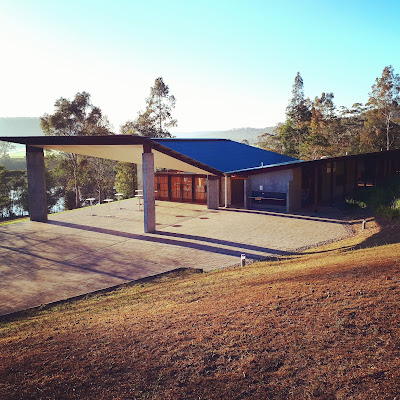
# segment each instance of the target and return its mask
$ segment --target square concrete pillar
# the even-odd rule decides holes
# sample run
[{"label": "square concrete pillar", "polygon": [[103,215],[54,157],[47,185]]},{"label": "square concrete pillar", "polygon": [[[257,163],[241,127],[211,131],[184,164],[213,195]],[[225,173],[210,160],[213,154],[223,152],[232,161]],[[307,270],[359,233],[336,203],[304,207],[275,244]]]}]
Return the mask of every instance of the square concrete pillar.
[{"label": "square concrete pillar", "polygon": [[248,179],[245,179],[244,182],[244,208],[247,209],[248,209]]},{"label": "square concrete pillar", "polygon": [[47,198],[45,176],[44,153],[42,148],[26,146],[26,157],[27,169],[28,187],[29,211],[30,221],[47,222],[48,219],[47,214]]},{"label": "square concrete pillar", "polygon": [[144,147],[144,151],[142,154],[142,167],[143,189],[144,213],[144,231],[147,233],[151,233],[156,231],[155,204],[155,184],[154,161],[154,155],[151,151],[151,148]]},{"label": "square concrete pillar", "polygon": [[218,209],[219,201],[219,196],[218,191],[219,181],[217,176],[209,175],[207,179],[207,208],[210,209]]}]

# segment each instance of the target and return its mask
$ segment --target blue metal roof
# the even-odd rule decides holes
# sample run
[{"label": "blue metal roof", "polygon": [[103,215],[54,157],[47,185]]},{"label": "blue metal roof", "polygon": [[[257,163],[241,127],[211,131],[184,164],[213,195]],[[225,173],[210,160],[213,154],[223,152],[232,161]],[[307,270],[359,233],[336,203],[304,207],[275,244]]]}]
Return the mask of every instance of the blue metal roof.
[{"label": "blue metal roof", "polygon": [[163,138],[161,139],[151,139],[154,141],[168,148],[225,173],[248,169],[257,168],[264,166],[292,162],[299,161],[296,159],[288,156],[258,148],[226,139],[179,139]]}]

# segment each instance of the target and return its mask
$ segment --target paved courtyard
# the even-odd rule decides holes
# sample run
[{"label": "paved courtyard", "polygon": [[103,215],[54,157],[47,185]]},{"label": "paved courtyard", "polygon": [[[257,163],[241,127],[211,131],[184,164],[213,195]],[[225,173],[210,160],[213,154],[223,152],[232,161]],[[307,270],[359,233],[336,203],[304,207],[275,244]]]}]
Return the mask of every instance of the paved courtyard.
[{"label": "paved courtyard", "polygon": [[137,199],[130,199],[108,205],[93,206],[93,216],[89,207],[72,211],[49,215],[49,223],[26,221],[0,226],[0,315],[90,292],[181,267],[200,268],[207,271],[239,264],[241,254],[246,254],[247,259],[260,259],[272,256],[290,254],[298,248],[314,245],[322,241],[339,239],[348,235],[348,229],[343,225],[340,214],[335,209],[328,209],[317,214],[287,214],[274,212],[227,209],[209,210],[202,205],[161,202],[156,202],[157,233],[143,234],[143,211],[138,209]]}]

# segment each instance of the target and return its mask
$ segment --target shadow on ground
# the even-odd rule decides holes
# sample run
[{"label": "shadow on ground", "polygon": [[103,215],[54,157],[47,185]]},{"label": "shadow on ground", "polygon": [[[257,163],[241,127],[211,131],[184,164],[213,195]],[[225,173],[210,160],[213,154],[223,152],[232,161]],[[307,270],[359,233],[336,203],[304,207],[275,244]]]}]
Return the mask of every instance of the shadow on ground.
[{"label": "shadow on ground", "polygon": [[[151,242],[196,249],[202,251],[215,253],[238,257],[244,249],[264,253],[265,257],[273,255],[292,255],[297,253],[287,251],[263,247],[218,239],[200,236],[161,231],[150,234],[136,234],[98,227],[94,227],[78,224],[60,221],[48,221],[49,224],[84,230],[131,239]],[[257,259],[264,258],[259,254],[246,252],[247,257]],[[220,247],[220,245],[239,248],[237,250],[233,250]],[[203,242],[215,244],[218,246],[208,245],[197,242]],[[178,238],[184,240],[175,240]]]}]

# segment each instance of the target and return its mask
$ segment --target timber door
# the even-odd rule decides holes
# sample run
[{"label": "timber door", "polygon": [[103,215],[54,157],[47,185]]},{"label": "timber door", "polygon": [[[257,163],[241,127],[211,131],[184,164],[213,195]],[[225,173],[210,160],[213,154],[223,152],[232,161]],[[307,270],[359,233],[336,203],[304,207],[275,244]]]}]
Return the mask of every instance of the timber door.
[{"label": "timber door", "polygon": [[181,202],[182,200],[181,176],[177,175],[171,175],[171,201],[176,201]]},{"label": "timber door", "polygon": [[161,173],[156,173],[155,180],[156,200],[162,200],[173,201],[177,202],[200,203],[204,204],[207,203],[207,198],[205,186],[206,177],[205,175],[185,174]]},{"label": "timber door", "polygon": [[194,194],[194,201],[197,203],[206,203],[207,201],[207,196],[205,188],[205,179],[207,179],[203,176],[194,176],[194,189],[195,187]]},{"label": "timber door", "polygon": [[185,202],[191,202],[193,201],[192,196],[192,176],[190,175],[188,176],[182,176],[181,179],[182,185],[181,183],[182,193],[182,201]]},{"label": "timber door", "polygon": [[157,200],[169,200],[168,185],[168,175],[155,175],[155,184],[156,196],[155,196]]},{"label": "timber door", "polygon": [[231,178],[231,204],[236,206],[243,207],[244,205],[244,179],[239,179]]}]

